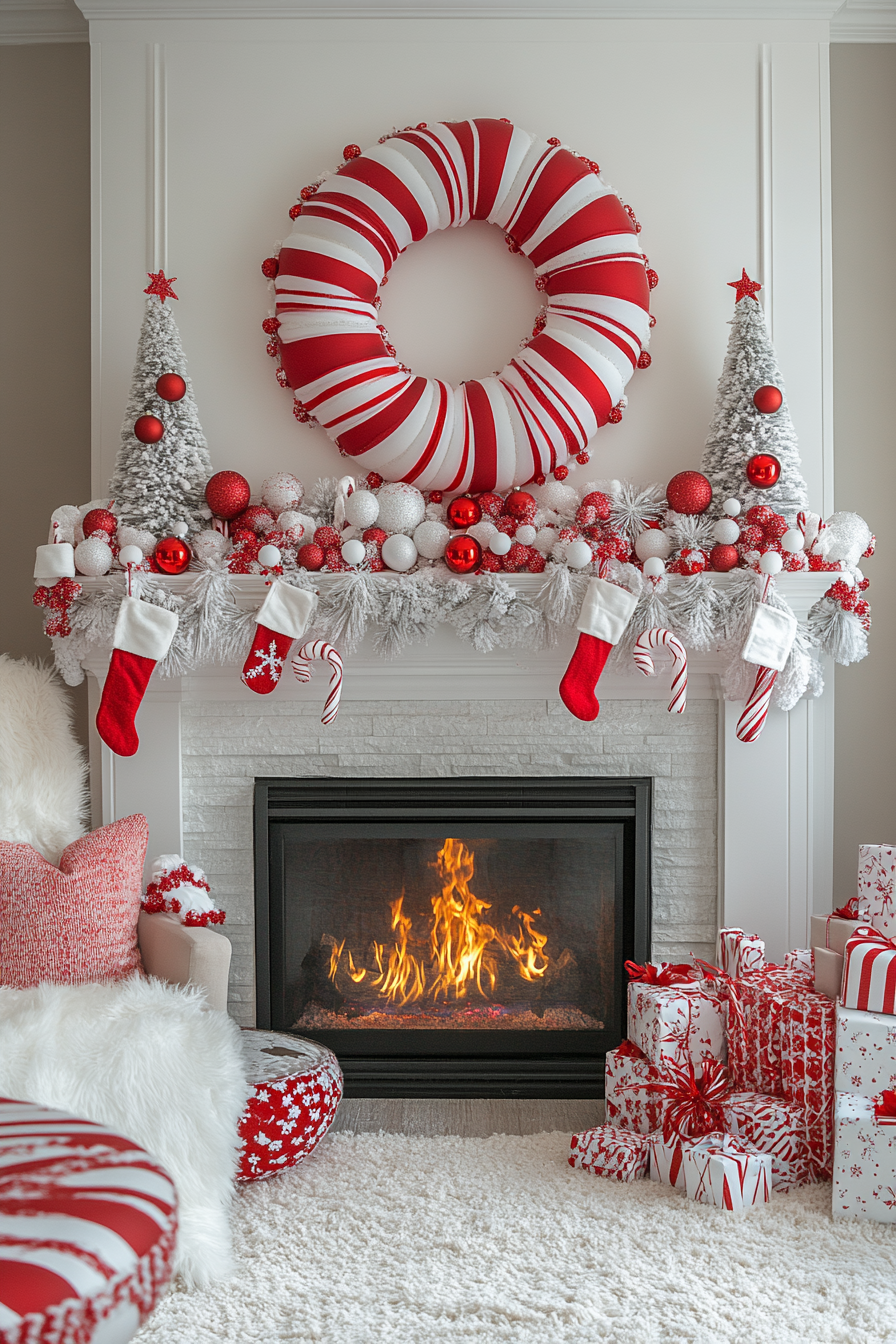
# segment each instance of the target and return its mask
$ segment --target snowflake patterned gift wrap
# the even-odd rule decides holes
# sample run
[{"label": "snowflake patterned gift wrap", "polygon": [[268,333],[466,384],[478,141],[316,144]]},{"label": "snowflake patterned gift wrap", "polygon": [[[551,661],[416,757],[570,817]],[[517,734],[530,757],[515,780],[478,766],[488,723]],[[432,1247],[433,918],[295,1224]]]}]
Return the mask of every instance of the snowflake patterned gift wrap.
[{"label": "snowflake patterned gift wrap", "polygon": [[836,1010],[836,1033],[834,1086],[836,1091],[870,1096],[896,1087],[896,1018],[889,1014],[880,1014],[838,1006]]},{"label": "snowflake patterned gift wrap", "polygon": [[772,1187],[771,1157],[746,1141],[718,1131],[683,1147],[683,1163],[687,1195],[696,1201],[733,1211],[746,1210],[769,1201]]},{"label": "snowflake patterned gift wrap", "polygon": [[810,1158],[805,1118],[802,1107],[779,1098],[749,1092],[731,1093],[721,1104],[726,1131],[753,1145],[760,1151],[771,1156],[771,1182],[775,1189],[784,1192],[813,1181],[814,1175]]},{"label": "snowflake patterned gift wrap", "polygon": [[896,848],[890,845],[860,845],[858,871],[858,912],[861,919],[870,923],[888,937],[896,937],[896,904],[894,900],[894,880],[896,876]]},{"label": "snowflake patterned gift wrap", "polygon": [[833,1066],[835,1027],[834,1003],[825,996],[806,989],[783,1007],[780,1020],[781,1083],[783,1095],[788,1101],[801,1107],[804,1113],[810,1156],[816,1175],[826,1179],[830,1177],[833,1148],[832,1135],[834,1088]]},{"label": "snowflake patterned gift wrap", "polygon": [[865,1218],[880,1222],[896,1222],[896,1124],[879,1120],[875,1113],[875,1098],[848,1093],[838,1093],[836,1103],[832,1210],[834,1218]]},{"label": "snowflake patterned gift wrap", "polygon": [[720,966],[725,974],[735,977],[760,971],[766,966],[764,941],[756,935],[748,934],[741,928],[731,927],[721,929],[719,935]]},{"label": "snowflake patterned gift wrap", "polygon": [[841,999],[844,1007],[896,1015],[896,939],[892,939],[878,930],[863,925],[847,942],[844,954],[844,967]]},{"label": "snowflake patterned gift wrap", "polygon": [[595,1175],[612,1178],[622,1181],[632,1181],[646,1176],[649,1158],[647,1139],[644,1135],[632,1133],[608,1125],[604,1125],[571,1137],[571,1151],[568,1161],[570,1166],[586,1170]]},{"label": "snowflake patterned gift wrap", "polygon": [[726,1006],[723,1000],[699,981],[666,986],[631,980],[628,986],[628,1036],[653,1064],[661,1066],[666,1061],[682,1064],[689,1060],[697,1063],[706,1058],[724,1059],[726,1046],[725,1031]]},{"label": "snowflake patterned gift wrap", "polygon": [[656,1093],[639,1090],[639,1084],[658,1081],[662,1075],[635,1044],[625,1040],[618,1048],[607,1052],[605,1070],[606,1123],[614,1127],[642,1134],[649,1134],[660,1127],[665,1107],[664,1098]]},{"label": "snowflake patterned gift wrap", "polygon": [[241,1044],[249,1082],[254,1089],[240,1123],[239,1133],[243,1144],[237,1176],[241,1180],[252,1180],[274,1175],[296,1164],[312,1151],[332,1123],[343,1091],[342,1072],[334,1054],[317,1043],[282,1033],[246,1030],[241,1035]]}]

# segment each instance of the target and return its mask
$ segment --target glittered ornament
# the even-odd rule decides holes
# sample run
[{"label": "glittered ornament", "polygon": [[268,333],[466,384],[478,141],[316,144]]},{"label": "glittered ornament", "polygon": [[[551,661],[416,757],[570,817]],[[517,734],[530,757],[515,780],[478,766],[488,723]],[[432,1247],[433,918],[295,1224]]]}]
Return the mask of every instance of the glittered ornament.
[{"label": "glittered ornament", "polygon": [[304,488],[301,481],[292,473],[283,471],[275,473],[264,480],[262,487],[262,502],[275,516],[285,511],[298,509],[304,496]]},{"label": "glittered ornament", "polygon": [[687,515],[695,515],[705,512],[712,500],[712,485],[702,473],[695,471],[684,471],[673,477],[668,484],[666,491],[666,497],[670,508],[676,512]]},{"label": "glittered ornament", "polygon": [[221,532],[211,529],[207,529],[198,533],[193,539],[191,544],[194,555],[198,560],[206,562],[221,561],[230,549],[230,542]]},{"label": "glittered ornament", "polygon": [[151,532],[144,529],[130,527],[122,524],[117,531],[117,542],[120,547],[133,545],[141,549],[144,555],[151,554],[158,538]]},{"label": "glittered ornament", "polygon": [[235,530],[247,530],[262,536],[276,527],[276,520],[271,510],[262,505],[251,505],[231,521]]},{"label": "glittered ornament", "polygon": [[339,534],[335,528],[327,524],[317,528],[313,535],[313,542],[325,550],[340,544],[340,538]]},{"label": "glittered ornament", "polygon": [[504,498],[495,492],[486,492],[478,497],[478,502],[484,514],[492,517],[496,517],[504,513]]},{"label": "glittered ornament", "polygon": [[778,481],[781,471],[781,462],[771,454],[762,453],[754,455],[747,463],[745,471],[748,482],[757,489],[767,489],[773,487]]},{"label": "glittered ornament", "polygon": [[379,512],[377,521],[384,530],[391,533],[411,533],[424,518],[426,505],[422,493],[414,487],[402,482],[394,482],[383,485],[378,492]]},{"label": "glittered ornament", "polygon": [[153,553],[153,558],[160,571],[165,574],[174,575],[181,574],[187,570],[192,557],[190,547],[179,537],[165,537],[158,542]]},{"label": "glittered ornament", "polygon": [[442,557],[450,537],[450,531],[442,522],[432,519],[427,519],[418,525],[413,534],[413,540],[419,554],[428,559],[434,560]]},{"label": "glittered ornament", "polygon": [[737,566],[739,557],[737,547],[732,544],[725,544],[721,543],[712,547],[709,554],[710,566],[716,572],[728,572]]},{"label": "glittered ornament", "polygon": [[91,509],[85,516],[82,522],[83,533],[86,539],[98,531],[110,536],[115,534],[118,524],[116,517],[107,509]]},{"label": "glittered ornament", "polygon": [[534,515],[537,507],[535,498],[527,491],[517,490],[508,494],[505,503],[505,512],[522,522],[530,522]]},{"label": "glittered ornament", "polygon": [[82,575],[94,577],[106,574],[109,570],[113,562],[113,553],[107,542],[100,537],[89,537],[82,541],[74,550],[74,560],[77,571]]},{"label": "glittered ornament", "polygon": [[447,566],[454,574],[469,574],[478,569],[482,561],[483,552],[480,543],[472,536],[465,534],[452,537],[448,542],[445,550],[444,559]]},{"label": "glittered ornament", "polygon": [[763,385],[756,390],[753,395],[753,402],[757,410],[764,414],[772,414],[781,408],[783,401],[783,394],[777,386],[771,385]]},{"label": "glittered ornament", "polygon": [[226,470],[217,473],[211,477],[205,488],[205,498],[214,516],[225,520],[231,520],[241,513],[249,504],[251,493],[248,481],[238,472]]},{"label": "glittered ornament", "polygon": [[671,538],[664,530],[656,528],[648,528],[641,532],[635,540],[634,549],[636,554],[640,560],[644,561],[652,556],[656,556],[664,560],[672,553],[673,546]]},{"label": "glittered ornament", "polygon": [[187,387],[185,379],[177,373],[165,373],[158,378],[155,389],[160,398],[168,402],[176,402],[182,400],[186,393]]},{"label": "glittered ornament", "polygon": [[559,481],[555,480],[542,485],[535,487],[532,492],[541,506],[568,517],[573,516],[578,506],[579,501],[577,491],[571,486],[566,485]]},{"label": "glittered ornament", "polygon": [[164,434],[164,424],[157,416],[147,414],[139,417],[135,422],[133,429],[134,434],[138,441],[148,445],[154,444],[160,441]]},{"label": "glittered ornament", "polygon": [[307,543],[299,548],[296,558],[298,565],[307,570],[316,571],[321,569],[325,558],[325,553],[322,547],[314,543]]},{"label": "glittered ornament", "polygon": [[532,524],[523,524],[516,529],[516,540],[522,544],[528,546],[532,546],[536,540],[537,530]]},{"label": "glittered ornament", "polygon": [[361,489],[355,491],[345,499],[345,518],[350,525],[364,529],[374,524],[378,520],[380,509],[380,504],[377,496],[370,491]]},{"label": "glittered ornament", "polygon": [[450,502],[447,508],[447,519],[452,528],[468,528],[475,525],[482,519],[483,513],[480,503],[468,496],[459,496]]},{"label": "glittered ornament", "polygon": [[277,516],[277,528],[288,535],[291,541],[296,542],[302,540],[307,529],[308,520],[300,513],[294,510],[286,510]]},{"label": "glittered ornament", "polygon": [[410,537],[399,532],[387,537],[382,547],[382,559],[389,569],[398,572],[405,572],[411,569],[417,561],[418,557],[416,546]]}]

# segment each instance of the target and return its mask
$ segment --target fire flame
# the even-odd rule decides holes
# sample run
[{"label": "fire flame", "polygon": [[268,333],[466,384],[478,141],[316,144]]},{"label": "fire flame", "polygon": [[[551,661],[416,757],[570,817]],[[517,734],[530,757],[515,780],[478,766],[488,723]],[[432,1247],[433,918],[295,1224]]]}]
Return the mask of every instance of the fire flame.
[{"label": "fire flame", "polygon": [[[538,908],[529,913],[514,905],[519,931],[508,933],[497,929],[481,917],[492,905],[476,896],[469,887],[474,874],[474,854],[459,840],[448,838],[438,854],[434,865],[442,884],[441,892],[431,898],[433,912],[429,939],[430,965],[408,948],[413,921],[403,910],[405,891],[390,905],[394,942],[388,952],[385,944],[373,942],[371,950],[375,967],[356,966],[351,950],[347,955],[347,972],[355,984],[367,978],[380,995],[401,1007],[427,996],[435,1000],[462,1000],[472,987],[485,999],[496,988],[498,969],[497,948],[508,953],[522,978],[532,984],[545,975],[550,960],[544,950],[549,936],[536,930],[533,920],[542,913]],[[335,982],[346,940],[331,946],[329,976]]]}]

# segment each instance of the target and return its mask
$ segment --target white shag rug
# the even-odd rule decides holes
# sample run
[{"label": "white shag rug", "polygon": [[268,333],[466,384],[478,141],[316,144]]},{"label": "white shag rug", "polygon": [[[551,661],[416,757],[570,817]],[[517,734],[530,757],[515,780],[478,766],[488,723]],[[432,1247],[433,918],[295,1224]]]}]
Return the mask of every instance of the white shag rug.
[{"label": "white shag rug", "polygon": [[475,1342],[527,1344],[686,1344],[892,1344],[896,1339],[896,1226],[831,1220],[829,1184],[778,1196],[764,1209],[739,1216],[693,1203],[677,1191],[644,1180],[626,1185],[568,1167],[568,1134],[481,1138],[329,1135],[302,1165],[273,1179],[242,1187],[234,1218],[235,1278],[203,1291],[173,1290],[134,1339],[137,1344],[269,1344],[274,1340],[336,1344]]}]

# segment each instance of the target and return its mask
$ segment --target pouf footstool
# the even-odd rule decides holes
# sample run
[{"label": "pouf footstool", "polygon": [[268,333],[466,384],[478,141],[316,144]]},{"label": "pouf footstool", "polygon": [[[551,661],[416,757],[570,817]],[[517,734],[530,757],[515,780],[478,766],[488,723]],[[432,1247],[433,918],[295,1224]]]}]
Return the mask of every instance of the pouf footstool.
[{"label": "pouf footstool", "polygon": [[122,1344],[132,1338],[161,1297],[170,1278],[177,1226],[175,1186],[163,1168],[133,1141],[105,1127],[37,1104],[0,1099],[0,1344]]},{"label": "pouf footstool", "polygon": [[314,1149],[331,1125],[343,1093],[343,1077],[336,1055],[316,1042],[284,1033],[266,1031],[244,1030],[241,1034],[241,1043],[249,1082],[253,1090],[239,1127],[242,1144],[237,1179],[243,1181],[266,1178],[296,1165]]}]

